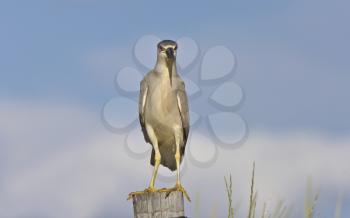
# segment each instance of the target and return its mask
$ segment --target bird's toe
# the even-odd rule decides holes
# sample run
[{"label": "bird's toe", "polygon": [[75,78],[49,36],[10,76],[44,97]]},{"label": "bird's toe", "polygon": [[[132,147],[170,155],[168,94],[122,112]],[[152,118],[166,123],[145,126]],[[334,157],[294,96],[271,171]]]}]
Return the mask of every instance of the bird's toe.
[{"label": "bird's toe", "polygon": [[153,187],[149,187],[145,189],[144,192],[145,193],[152,193],[158,191]]},{"label": "bird's toe", "polygon": [[147,193],[152,193],[158,191],[153,187],[149,187],[147,188],[143,191],[138,191],[129,193],[128,196],[127,200],[131,199],[133,196],[146,194]]},{"label": "bird's toe", "polygon": [[183,193],[183,194],[189,202],[191,201],[189,196],[187,192],[183,186],[179,183],[180,184],[176,184],[174,188],[171,190],[175,191],[179,191]]}]

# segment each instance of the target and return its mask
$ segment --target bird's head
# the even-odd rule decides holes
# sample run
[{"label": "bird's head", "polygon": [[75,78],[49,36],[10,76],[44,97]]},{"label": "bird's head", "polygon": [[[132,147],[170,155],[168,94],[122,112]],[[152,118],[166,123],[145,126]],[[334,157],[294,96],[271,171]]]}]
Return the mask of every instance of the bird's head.
[{"label": "bird's head", "polygon": [[170,85],[172,85],[172,75],[173,65],[175,64],[176,58],[177,47],[178,47],[176,42],[171,40],[164,40],[160,42],[159,42],[157,46],[157,48],[158,60],[162,60],[160,61],[165,62],[168,69],[170,81]]},{"label": "bird's head", "polygon": [[168,62],[174,62],[176,58],[177,44],[175,41],[169,40],[164,40],[160,42],[159,42],[157,46],[158,48],[158,55],[159,57],[164,59]]}]

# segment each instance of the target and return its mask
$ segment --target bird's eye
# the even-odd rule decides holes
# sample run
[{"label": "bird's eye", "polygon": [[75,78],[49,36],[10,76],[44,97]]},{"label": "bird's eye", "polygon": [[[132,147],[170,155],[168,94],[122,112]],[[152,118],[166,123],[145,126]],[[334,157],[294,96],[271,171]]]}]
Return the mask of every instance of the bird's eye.
[{"label": "bird's eye", "polygon": [[159,46],[159,50],[161,51],[165,51],[165,48],[161,46]]},{"label": "bird's eye", "polygon": [[177,46],[176,47],[175,45],[174,50],[177,50]]}]

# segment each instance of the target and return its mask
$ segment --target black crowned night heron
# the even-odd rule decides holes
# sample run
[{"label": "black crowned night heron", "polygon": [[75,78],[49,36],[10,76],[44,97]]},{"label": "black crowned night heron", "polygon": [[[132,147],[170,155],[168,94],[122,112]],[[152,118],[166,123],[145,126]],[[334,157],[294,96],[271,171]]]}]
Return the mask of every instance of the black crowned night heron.
[{"label": "black crowned night heron", "polygon": [[[151,144],[153,148],[150,162],[154,167],[153,173],[149,187],[142,192],[135,192],[130,194],[135,194],[147,192],[164,191],[182,191],[188,200],[190,200],[180,181],[180,164],[185,153],[185,148],[189,132],[189,113],[187,95],[185,89],[185,84],[178,74],[176,67],[176,61],[177,43],[171,40],[162,40],[157,47],[157,61],[154,69],[149,72],[143,79],[140,84],[139,109],[139,118],[145,141]],[[160,164],[168,168],[172,171],[177,170],[177,178],[175,187],[171,189],[155,189],[155,181],[157,174],[158,168]]]}]

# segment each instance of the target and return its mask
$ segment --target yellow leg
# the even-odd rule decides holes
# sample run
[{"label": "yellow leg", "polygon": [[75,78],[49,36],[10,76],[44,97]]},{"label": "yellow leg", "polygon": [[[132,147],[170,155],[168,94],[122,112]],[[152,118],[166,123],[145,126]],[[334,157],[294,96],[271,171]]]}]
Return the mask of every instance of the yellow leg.
[{"label": "yellow leg", "polygon": [[135,195],[139,195],[143,194],[147,192],[153,192],[157,191],[155,188],[155,182],[159,166],[161,161],[161,157],[158,145],[158,141],[152,127],[146,124],[146,126],[147,132],[155,151],[155,165],[153,171],[153,172],[149,186],[149,187],[142,191],[133,192],[129,193],[129,195],[128,199],[130,199]]},{"label": "yellow leg", "polygon": [[156,147],[157,147],[157,149],[155,148],[155,164],[149,187],[147,188],[143,191],[138,191],[129,193],[127,200],[131,199],[132,197],[132,196],[145,194],[145,193],[154,192],[158,191],[155,188],[155,181],[157,174],[158,168],[161,160],[161,156],[159,151],[158,146],[153,146]]},{"label": "yellow leg", "polygon": [[178,191],[182,192],[188,201],[191,201],[189,196],[184,188],[181,184],[180,177],[180,157],[181,159],[180,152],[180,147],[181,146],[177,145],[175,157],[177,169],[177,178],[175,187],[170,189],[166,188],[159,189],[158,192],[166,192],[170,194],[170,192],[174,191]]},{"label": "yellow leg", "polygon": [[152,176],[150,183],[149,188],[148,188],[144,191],[149,191],[154,192],[155,190],[155,182],[157,174],[161,159],[161,156],[159,150],[158,145],[154,145],[155,153],[155,164]]},{"label": "yellow leg", "polygon": [[178,145],[176,147],[176,152],[175,157],[177,169],[177,176],[176,185],[181,185],[180,178],[180,157],[181,159],[180,153],[180,149]]},{"label": "yellow leg", "polygon": [[180,177],[180,161],[181,157],[180,150],[180,141],[181,137],[179,136],[182,136],[182,132],[178,131],[175,131],[175,135],[176,151],[175,156],[177,171],[177,178],[175,187],[171,190],[174,191],[180,191],[184,194],[188,201],[190,201],[190,199],[186,191],[181,184]]},{"label": "yellow leg", "polygon": [[148,192],[152,192],[156,191],[155,186],[155,182],[159,165],[161,160],[161,157],[158,145],[158,140],[156,136],[152,127],[152,126],[146,124],[146,129],[151,142],[155,151],[155,164],[152,176],[149,187],[144,191]]},{"label": "yellow leg", "polygon": [[177,168],[177,178],[175,187],[172,189],[174,190],[182,192],[184,194],[188,201],[191,201],[189,196],[184,188],[181,184],[180,179],[180,157],[181,159],[180,152],[180,147],[181,146],[177,145],[175,157]]}]

